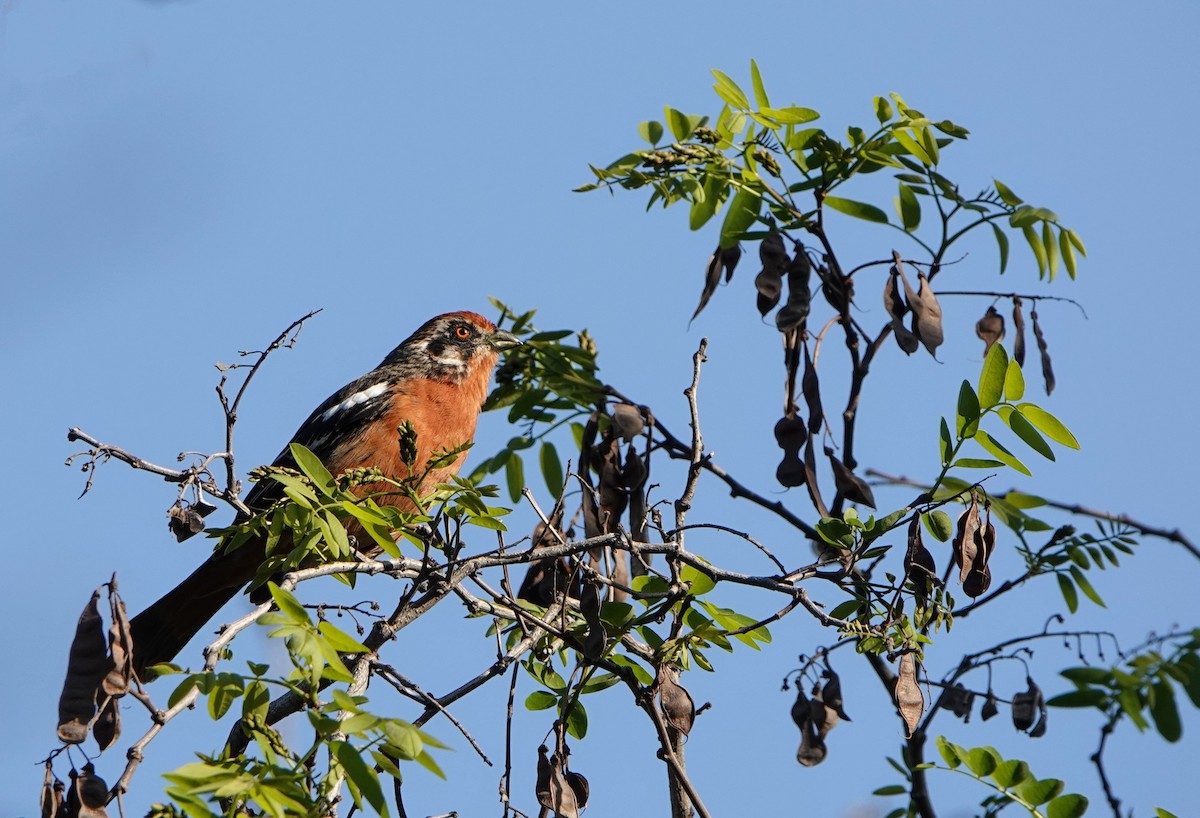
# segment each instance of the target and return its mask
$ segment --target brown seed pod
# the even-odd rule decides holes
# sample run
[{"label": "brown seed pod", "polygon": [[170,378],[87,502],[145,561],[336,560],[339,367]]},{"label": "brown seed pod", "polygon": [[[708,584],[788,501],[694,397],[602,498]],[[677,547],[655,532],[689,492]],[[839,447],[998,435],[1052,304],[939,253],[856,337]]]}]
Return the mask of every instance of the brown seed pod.
[{"label": "brown seed pod", "polygon": [[575,789],[568,780],[563,768],[563,761],[557,752],[548,756],[548,748],[544,744],[538,748],[539,757],[537,766],[538,772],[535,787],[536,796],[539,804],[552,811],[561,818],[578,818],[580,809]]},{"label": "brown seed pod", "polygon": [[989,689],[984,703],[981,709],[980,715],[982,720],[986,721],[998,714],[998,705],[997,698],[993,690]]},{"label": "brown seed pod", "polygon": [[827,707],[832,709],[840,719],[849,722],[851,718],[845,713],[840,678],[831,668],[827,668],[823,673],[826,680],[821,690],[821,698]]},{"label": "brown seed pod", "polygon": [[1013,311],[1012,315],[1015,333],[1013,344],[1013,358],[1020,367],[1024,368],[1025,354],[1025,322],[1022,307],[1023,303],[1021,297],[1013,296]]},{"label": "brown seed pod", "polygon": [[1005,324],[1003,316],[997,312],[994,306],[989,306],[985,315],[976,322],[976,335],[985,342],[985,357],[993,344],[1003,339],[1005,335]]},{"label": "brown seed pod", "polygon": [[919,605],[927,605],[929,589],[939,583],[934,559],[923,543],[923,533],[919,514],[915,514],[909,526],[904,566],[906,580],[912,584],[916,592],[916,598]]},{"label": "brown seed pod", "polygon": [[823,419],[823,409],[821,401],[818,374],[805,345],[804,350],[804,371],[801,387],[809,413],[809,420],[808,429],[810,434],[818,434],[821,430]]},{"label": "brown seed pod", "polygon": [[685,688],[678,683],[678,673],[673,667],[664,665],[659,667],[658,676],[655,683],[659,696],[661,710],[668,723],[682,734],[688,735],[694,723],[695,709],[692,697]]},{"label": "brown seed pod", "polygon": [[872,508],[876,508],[872,490],[864,480],[856,475],[843,463],[833,455],[832,449],[826,448],[825,453],[831,463],[834,475],[835,485],[838,491],[849,501]]},{"label": "brown seed pod", "polygon": [[65,743],[76,744],[86,740],[90,723],[96,712],[96,696],[98,686],[111,667],[106,647],[106,642],[98,605],[100,590],[96,589],[86,605],[77,623],[76,633],[70,647],[67,672],[59,703],[58,737]]},{"label": "brown seed pod", "polygon": [[896,706],[908,729],[908,737],[912,736],[919,724],[924,711],[924,699],[917,678],[919,668],[913,653],[909,652],[900,657],[894,691]]},{"label": "brown seed pod", "polygon": [[1046,393],[1048,397],[1056,386],[1056,381],[1046,341],[1040,325],[1036,308],[1030,311],[1036,341],[1039,349]]},{"label": "brown seed pod", "polygon": [[897,264],[893,269],[899,270],[910,309],[913,313],[912,332],[932,356],[944,340],[942,325],[942,311],[939,303],[929,284],[928,280],[924,273],[918,273],[918,290],[913,290],[904,274],[897,256]]},{"label": "brown seed pod", "polygon": [[1027,676],[1027,690],[1014,695],[1012,702],[1012,718],[1014,726],[1019,731],[1032,733],[1031,729],[1035,724],[1035,717],[1041,716],[1041,734],[1045,731],[1046,706],[1041,690],[1031,678]]}]

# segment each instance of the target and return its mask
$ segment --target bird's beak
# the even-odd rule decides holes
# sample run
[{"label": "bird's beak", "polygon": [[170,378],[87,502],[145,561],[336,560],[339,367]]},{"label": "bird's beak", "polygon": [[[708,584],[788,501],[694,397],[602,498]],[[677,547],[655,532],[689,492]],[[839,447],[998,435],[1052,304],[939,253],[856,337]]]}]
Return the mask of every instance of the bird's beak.
[{"label": "bird's beak", "polygon": [[488,337],[488,341],[493,348],[502,351],[518,346],[522,345],[523,342],[516,336],[511,333],[501,330],[497,330]]}]

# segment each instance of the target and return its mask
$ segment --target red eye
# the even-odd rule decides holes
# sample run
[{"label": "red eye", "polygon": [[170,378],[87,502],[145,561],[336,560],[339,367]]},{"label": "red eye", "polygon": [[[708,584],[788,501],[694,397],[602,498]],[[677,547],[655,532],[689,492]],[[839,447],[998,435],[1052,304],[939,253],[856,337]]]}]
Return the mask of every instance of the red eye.
[{"label": "red eye", "polygon": [[460,326],[455,329],[455,334],[457,338],[465,340],[471,336],[471,332],[466,326]]}]

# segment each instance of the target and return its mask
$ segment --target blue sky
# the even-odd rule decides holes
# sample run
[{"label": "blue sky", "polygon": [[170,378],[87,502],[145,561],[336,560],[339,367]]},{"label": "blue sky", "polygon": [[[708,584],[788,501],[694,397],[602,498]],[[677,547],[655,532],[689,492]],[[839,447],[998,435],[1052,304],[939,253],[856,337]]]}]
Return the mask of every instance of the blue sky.
[{"label": "blue sky", "polygon": [[[69,425],[168,464],[180,450],[217,451],[222,433],[212,363],[265,343],[294,317],[323,306],[295,349],[274,359],[250,394],[238,434],[244,467],[268,461],[315,404],[377,361],[428,316],[456,308],[490,312],[487,295],[538,311],[542,328],[589,328],[601,349],[602,375],[683,431],[689,357],[702,335],[711,339],[701,398],[707,442],[723,465],[763,492],[772,492],[780,373],[775,329],[758,323],[747,269],[688,327],[714,231],[690,234],[682,211],[644,213],[640,197],[571,193],[599,165],[637,146],[636,124],[672,107],[715,114],[710,68],[744,79],[755,57],[774,98],[818,109],[829,130],[871,121],[870,97],[894,90],[934,118],[949,117],[971,129],[971,140],[947,153],[944,169],[971,190],[998,176],[1029,201],[1051,207],[1088,242],[1080,279],[1044,288],[1021,247],[1004,281],[996,282],[991,247],[973,247],[954,286],[1046,291],[1079,299],[1089,318],[1066,306],[1043,311],[1060,385],[1046,406],[1069,423],[1085,448],[1039,467],[1023,489],[1116,511],[1197,536],[1188,507],[1190,467],[1200,456],[1193,423],[1196,367],[1188,331],[1200,295],[1192,252],[1198,19],[1195,5],[1168,1],[1139,12],[1117,2],[887,5],[813,4],[749,12],[709,1],[654,9],[627,3],[585,11],[567,4],[84,3],[10,0],[0,7],[0,318],[7,466],[0,474],[11,568],[0,581],[13,668],[4,678],[9,708],[0,812],[32,814],[71,628],[88,593],[115,570],[134,610],[201,560],[205,542],[173,543],[163,523],[171,488],[110,463],[90,495],[77,501],[84,478],[63,466]],[[894,780],[881,755],[896,753],[901,736],[877,688],[866,682],[847,691],[853,723],[834,732],[826,764],[800,770],[779,679],[823,634],[799,617],[777,628],[772,651],[720,657],[718,676],[687,678],[698,701],[713,701],[687,748],[707,803],[719,814],[807,806],[812,815],[874,815],[891,807],[869,791]],[[949,340],[937,362],[887,351],[866,394],[859,457],[867,464],[920,477],[934,468],[937,414],[952,410],[959,380],[977,374],[982,350],[970,327],[986,303],[946,302]],[[1148,540],[1127,571],[1094,577],[1109,606],[1073,621],[1137,643],[1150,630],[1195,622],[1196,561],[1162,542]],[[595,815],[661,813],[661,773],[647,730],[615,688],[593,713],[594,732],[572,758],[592,782]],[[1189,711],[1180,746],[1121,727],[1109,767],[1127,807],[1195,812],[1198,800],[1178,761],[1197,757],[1200,721]],[[1048,737],[1034,742],[996,725],[940,724],[959,744],[993,744],[1098,801],[1099,789],[1086,758],[1098,740],[1093,721],[1055,710]],[[479,669],[492,654],[479,626],[448,610],[402,645],[413,674],[437,691]],[[458,740],[447,785],[411,773],[412,813],[495,811],[495,777]],[[1050,581],[964,626],[932,654],[939,672],[976,643],[1036,629],[1062,602]],[[806,547],[787,528],[729,502],[715,486],[702,492],[700,515],[751,530],[781,553]],[[136,815],[154,798],[156,774],[184,763],[201,742],[166,738],[152,746],[129,803]],[[463,705],[458,715],[501,757],[499,688]],[[546,714],[526,714],[519,729],[518,805],[532,810],[532,764]],[[834,238],[861,247],[861,260],[888,256],[895,237],[841,223]],[[512,433],[499,416],[483,418],[477,452],[495,451]],[[964,812],[985,794],[943,776],[934,780]],[[1043,645],[1041,686],[1060,691],[1051,669],[1071,653]],[[694,538],[690,546],[719,560],[735,544]],[[202,713],[174,732],[207,737]],[[748,611],[766,613],[775,600],[749,600]],[[116,777],[117,757],[103,759],[100,773]],[[861,672],[847,655],[842,676]],[[879,314],[873,295],[860,308]]]}]

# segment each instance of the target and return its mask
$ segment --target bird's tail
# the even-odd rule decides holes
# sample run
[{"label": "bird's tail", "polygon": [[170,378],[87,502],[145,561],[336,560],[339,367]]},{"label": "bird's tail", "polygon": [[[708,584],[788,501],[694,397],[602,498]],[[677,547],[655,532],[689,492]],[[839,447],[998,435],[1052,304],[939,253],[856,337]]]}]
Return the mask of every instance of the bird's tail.
[{"label": "bird's tail", "polygon": [[248,545],[229,554],[215,553],[178,585],[131,620],[132,648],[134,666],[139,675],[143,675],[147,667],[173,660],[183,649],[253,577],[263,557],[261,550]]}]

